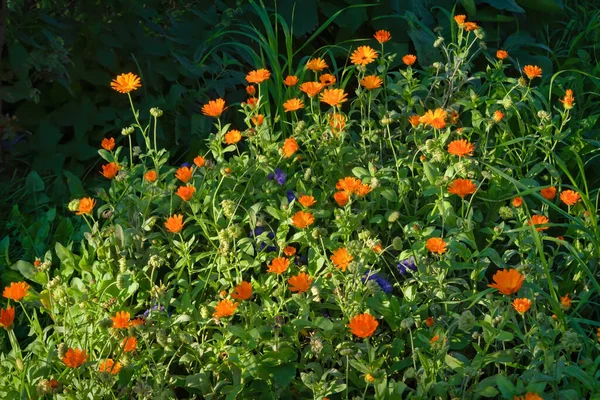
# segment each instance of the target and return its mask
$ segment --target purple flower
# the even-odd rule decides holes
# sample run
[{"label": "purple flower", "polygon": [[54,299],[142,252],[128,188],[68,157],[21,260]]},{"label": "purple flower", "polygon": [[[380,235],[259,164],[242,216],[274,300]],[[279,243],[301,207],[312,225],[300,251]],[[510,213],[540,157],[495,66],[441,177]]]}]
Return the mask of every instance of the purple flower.
[{"label": "purple flower", "polygon": [[276,168],[274,172],[275,173],[271,173],[266,177],[270,180],[274,179],[279,185],[284,185],[286,181],[286,175],[281,169],[277,168]]},{"label": "purple flower", "polygon": [[254,237],[258,236],[264,232],[265,230],[265,228],[261,226],[257,226],[253,231],[251,230],[249,235],[250,237]]},{"label": "purple flower", "polygon": [[191,167],[191,164],[187,162],[185,162],[181,164],[181,167],[189,167],[187,168]]},{"label": "purple flower", "polygon": [[381,289],[384,293],[389,294],[392,292],[393,288],[391,283],[377,273],[371,273],[370,271],[362,278],[362,282],[364,283],[369,280],[373,280],[379,285]]},{"label": "purple flower", "polygon": [[[165,308],[161,305],[155,304],[152,308],[148,309],[143,313],[143,317],[147,319],[149,316],[153,311],[157,311],[160,312],[165,311]],[[169,315],[170,317],[170,312]]]},{"label": "purple flower", "polygon": [[296,196],[292,190],[288,190],[286,194],[289,203],[290,201],[290,204],[293,200],[297,199]]},{"label": "purple flower", "polygon": [[416,268],[415,260],[414,256],[412,256],[407,259],[400,261],[397,265],[398,270],[401,275],[405,275],[408,270],[415,271],[417,267]]}]

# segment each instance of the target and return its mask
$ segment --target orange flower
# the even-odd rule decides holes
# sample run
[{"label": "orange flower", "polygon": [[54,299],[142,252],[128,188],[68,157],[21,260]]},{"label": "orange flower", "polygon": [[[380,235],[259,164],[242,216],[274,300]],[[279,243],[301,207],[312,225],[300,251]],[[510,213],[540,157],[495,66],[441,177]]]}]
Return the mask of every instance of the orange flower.
[{"label": "orange flower", "polygon": [[99,364],[99,372],[101,373],[105,373],[103,372],[109,373],[113,375],[117,375],[120,371],[123,365],[119,362],[114,363],[114,360],[109,358]]},{"label": "orange flower", "polygon": [[205,157],[199,155],[193,160],[194,164],[199,168],[203,167],[206,163]]},{"label": "orange flower", "polygon": [[250,85],[246,86],[246,91],[249,96],[254,96],[256,92],[256,89],[254,85]]},{"label": "orange flower", "polygon": [[378,53],[373,49],[369,46],[359,46],[352,54],[350,58],[352,63],[355,65],[360,65],[365,66],[373,62],[378,57]]},{"label": "orange flower", "polygon": [[69,348],[66,352],[62,360],[65,365],[70,368],[76,368],[82,365],[86,362],[87,358],[86,352],[81,350],[78,348],[72,349],[74,348]]},{"label": "orange flower", "polygon": [[597,329],[597,335],[599,343],[600,341],[600,328]]},{"label": "orange flower", "polygon": [[157,172],[152,170],[145,173],[144,177],[147,181],[151,183],[155,182],[157,178]]},{"label": "orange flower", "polygon": [[312,98],[318,94],[323,88],[325,86],[321,83],[317,82],[306,82],[302,84],[301,84],[299,88],[302,92],[306,93],[310,98]]},{"label": "orange flower", "polygon": [[419,121],[424,124],[432,127],[438,129],[443,129],[446,125],[447,112],[443,108],[439,108],[435,110],[429,110],[422,116],[421,116]]},{"label": "orange flower", "polygon": [[463,198],[468,195],[475,193],[477,187],[473,181],[469,179],[464,179],[458,178],[451,182],[448,188],[448,192],[459,196]]},{"label": "orange flower", "polygon": [[439,335],[437,335],[433,336],[430,340],[430,345],[431,345],[439,341]]},{"label": "orange flower", "polygon": [[192,179],[193,173],[193,169],[190,167],[183,166],[185,167],[178,168],[176,172],[175,177],[184,183],[186,183]]},{"label": "orange flower", "polygon": [[306,292],[310,287],[314,279],[307,274],[302,272],[297,275],[293,276],[288,279],[288,282],[290,286],[290,291],[295,292],[299,294]]},{"label": "orange flower", "polygon": [[553,200],[556,195],[557,191],[556,187],[552,186],[545,188],[540,190],[540,194],[545,198],[548,200]]},{"label": "orange flower", "polygon": [[411,115],[408,120],[413,127],[416,127],[421,124],[420,120],[420,116],[415,114],[416,115]]},{"label": "orange flower", "polygon": [[349,201],[350,197],[349,192],[343,191],[339,191],[334,194],[334,199],[339,206],[342,207],[346,205]]},{"label": "orange flower", "polygon": [[497,123],[501,121],[504,117],[504,112],[503,114],[500,110],[496,110],[493,115],[493,120]]},{"label": "orange flower", "polygon": [[361,180],[353,177],[346,177],[338,180],[336,184],[336,189],[345,191],[351,194],[356,192],[361,184],[362,184]]},{"label": "orange flower", "polygon": [[356,193],[359,197],[363,197],[367,195],[372,190],[370,186],[366,184],[360,184],[357,189],[356,192]]},{"label": "orange flower", "polygon": [[136,350],[137,344],[137,340],[135,337],[131,336],[123,339],[121,346],[122,347],[124,352],[132,352]]},{"label": "orange flower", "polygon": [[226,299],[218,302],[218,303],[212,316],[220,320],[220,318],[232,316],[235,312],[238,306],[237,302],[233,302],[230,300]]},{"label": "orange flower", "polygon": [[523,314],[529,310],[532,304],[532,301],[527,298],[517,298],[513,301],[512,305],[513,307],[518,313]]},{"label": "orange flower", "polygon": [[520,272],[515,269],[504,269],[496,272],[493,276],[494,284],[488,284],[489,287],[495,288],[501,293],[505,295],[511,295],[516,293],[521,287],[524,281],[524,276]]},{"label": "orange flower", "polygon": [[542,70],[539,66],[527,65],[523,68],[523,72],[527,75],[527,77],[531,80],[537,77],[542,77]]},{"label": "orange flower", "polygon": [[285,112],[289,112],[296,111],[305,107],[302,100],[297,98],[292,98],[294,99],[290,99],[283,103],[283,105]]},{"label": "orange flower", "polygon": [[179,187],[176,193],[181,199],[187,202],[192,198],[196,190],[194,186],[183,186]]},{"label": "orange flower", "polygon": [[437,253],[441,255],[447,251],[447,247],[446,244],[442,238],[434,237],[427,239],[426,246],[426,248],[432,253]]},{"label": "orange flower", "polygon": [[259,114],[251,118],[251,120],[255,126],[259,126],[263,124],[264,120],[264,116],[261,114]]},{"label": "orange flower", "polygon": [[385,30],[379,30],[374,34],[374,38],[381,44],[382,44],[390,40],[391,38],[391,33]]},{"label": "orange flower", "polygon": [[324,74],[320,76],[319,79],[322,84],[326,86],[330,86],[334,84],[336,82],[336,78],[334,75],[330,74]]},{"label": "orange flower", "polygon": [[411,54],[406,54],[406,55],[402,57],[402,60],[405,65],[410,66],[411,66],[416,62],[417,58],[415,55]]},{"label": "orange flower", "polygon": [[113,322],[113,326],[112,327],[116,329],[121,329],[128,328],[130,325],[130,313],[125,311],[120,311],[122,312],[117,312],[115,316],[110,318]]},{"label": "orange flower", "polygon": [[297,201],[305,207],[310,207],[315,204],[316,204],[316,201],[313,196],[303,195]]},{"label": "orange flower", "polygon": [[10,306],[5,309],[0,309],[0,324],[4,329],[8,330],[12,327],[14,320],[15,315],[15,311],[13,307]]},{"label": "orange flower", "polygon": [[209,101],[209,103],[203,106],[201,112],[206,116],[218,118],[226,108],[225,105],[225,101],[221,98]]},{"label": "orange flower", "polygon": [[328,66],[324,60],[320,58],[315,58],[310,60],[309,60],[306,65],[306,69],[309,69],[315,72],[319,72],[328,67]]},{"label": "orange flower", "polygon": [[569,294],[566,294],[566,295],[560,298],[561,307],[565,309],[569,309],[571,306],[572,300],[569,296]]},{"label": "orange flower", "polygon": [[360,80],[360,84],[368,90],[372,90],[381,87],[382,83],[383,83],[381,79],[378,76],[374,75],[369,75]]},{"label": "orange flower", "polygon": [[13,282],[8,286],[6,286],[3,292],[3,297],[19,302],[27,295],[28,289],[31,287],[25,282]]},{"label": "orange flower", "polygon": [[383,246],[379,243],[375,245],[372,249],[375,253],[381,253],[383,250]]},{"label": "orange flower", "polygon": [[432,327],[434,324],[434,318],[430,316],[431,317],[429,317],[425,320],[425,324],[429,327]]},{"label": "orange flower", "polygon": [[112,151],[114,149],[115,145],[115,139],[113,138],[104,138],[101,143],[102,148],[103,148],[108,151]]},{"label": "orange flower", "polygon": [[479,28],[479,26],[474,22],[465,22],[464,27],[466,31],[473,31]]},{"label": "orange flower", "polygon": [[273,259],[271,263],[272,264],[269,264],[267,272],[271,272],[273,273],[280,274],[284,272],[288,269],[290,261],[287,258],[283,257],[278,257],[274,259]]},{"label": "orange flower", "polygon": [[534,393],[529,392],[529,393],[526,394],[526,396],[518,397],[519,396],[514,396],[513,400],[544,400],[540,396]]},{"label": "orange flower", "polygon": [[251,283],[243,281],[241,283],[237,285],[234,289],[234,291],[231,295],[231,297],[237,300],[243,300],[241,301],[249,300],[252,296],[252,287]]},{"label": "orange flower", "polygon": [[287,158],[291,157],[298,149],[299,147],[295,138],[287,138],[284,142],[284,143],[281,149],[284,157]]},{"label": "orange flower", "polygon": [[91,198],[83,198],[79,200],[78,210],[75,215],[79,215],[86,214],[91,215],[92,213],[93,208],[95,207],[96,203],[95,199]]},{"label": "orange flower", "polygon": [[302,229],[306,228],[314,223],[314,216],[310,212],[298,211],[292,218],[292,224],[296,227]]},{"label": "orange flower", "polygon": [[[532,225],[534,226],[548,224],[550,220],[546,217],[541,215],[533,215],[531,219],[528,221],[527,225],[531,226]],[[546,230],[549,228],[547,227],[536,227],[537,232],[541,231]]]},{"label": "orange flower", "polygon": [[449,118],[451,124],[454,125],[458,124],[460,120],[459,119],[459,115],[457,111],[456,110],[452,110],[451,114]]},{"label": "orange flower", "polygon": [[181,231],[184,225],[183,220],[183,215],[179,214],[175,214],[167,219],[164,225],[169,232],[173,233],[177,233]]},{"label": "orange flower", "polygon": [[286,86],[290,87],[294,86],[298,83],[299,79],[295,76],[292,75],[288,75],[283,82]]},{"label": "orange flower", "polygon": [[466,20],[466,15],[458,15],[454,16],[454,19],[458,25],[462,27],[464,24]]},{"label": "orange flower", "polygon": [[517,208],[521,206],[523,202],[523,199],[520,197],[514,197],[512,201],[512,205]]},{"label": "orange flower", "polygon": [[269,79],[270,75],[269,71],[265,69],[257,69],[259,70],[254,70],[249,72],[246,77],[246,80],[250,83],[254,83],[259,84],[264,81],[268,79]]},{"label": "orange flower", "polygon": [[138,88],[142,86],[141,83],[140,78],[136,75],[132,73],[122,74],[117,76],[110,84],[111,88],[119,93],[126,94],[138,89]]},{"label": "orange flower", "polygon": [[320,98],[321,102],[326,103],[333,107],[340,106],[343,102],[347,101],[347,93],[345,93],[343,89],[326,89],[321,93]]},{"label": "orange flower", "polygon": [[496,53],[496,57],[501,60],[506,59],[508,56],[508,52],[504,50],[499,49]]},{"label": "orange flower", "polygon": [[138,317],[131,321],[131,326],[137,326],[144,325],[146,322],[144,318]]},{"label": "orange flower", "polygon": [[238,143],[242,138],[242,136],[239,130],[230,130],[224,135],[225,143],[229,145]]},{"label": "orange flower", "polygon": [[328,114],[329,124],[331,128],[333,133],[336,133],[343,130],[345,126],[346,119],[344,115],[340,114]]},{"label": "orange flower", "polygon": [[102,166],[102,170],[101,174],[107,178],[109,179],[113,179],[116,175],[120,168],[117,163],[113,162],[111,162],[107,164]]},{"label": "orange flower", "polygon": [[[248,97],[247,103],[250,108],[254,108],[256,105],[258,101],[256,97],[250,97],[249,99]],[[244,103],[243,103],[240,105],[244,106]]]},{"label": "orange flower", "polygon": [[295,247],[287,245],[283,250],[283,252],[286,256],[290,257],[295,255],[297,250],[296,249]]},{"label": "orange flower", "polygon": [[330,258],[334,266],[338,269],[342,270],[342,272],[345,272],[350,263],[354,258],[348,251],[347,249],[342,247],[334,251]]},{"label": "orange flower", "polygon": [[365,381],[369,383],[371,383],[375,381],[375,378],[370,374],[366,374],[365,377]]},{"label": "orange flower", "polygon": [[571,89],[567,89],[565,95],[562,100],[559,100],[563,103],[564,109],[569,110],[573,108],[574,102],[573,92]]},{"label": "orange flower", "polygon": [[458,139],[460,140],[455,140],[448,144],[448,153],[454,155],[461,157],[467,156],[472,156],[474,151],[474,145],[466,140],[464,139]]},{"label": "orange flower", "polygon": [[580,194],[572,190],[565,190],[560,193],[560,198],[563,202],[569,206],[572,206],[576,204],[580,199]]},{"label": "orange flower", "polygon": [[366,338],[371,336],[375,331],[378,325],[378,323],[372,315],[365,313],[354,316],[350,321],[348,325],[352,334],[358,337],[362,338]]}]

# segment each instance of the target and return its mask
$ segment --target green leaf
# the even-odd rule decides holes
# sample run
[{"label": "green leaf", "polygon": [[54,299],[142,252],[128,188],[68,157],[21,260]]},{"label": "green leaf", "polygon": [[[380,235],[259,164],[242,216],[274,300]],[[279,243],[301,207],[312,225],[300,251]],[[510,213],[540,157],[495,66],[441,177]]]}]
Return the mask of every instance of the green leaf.
[{"label": "green leaf", "polygon": [[314,326],[322,330],[327,331],[332,330],[334,326],[332,322],[328,319],[323,317],[319,317],[315,319]]},{"label": "green leaf", "polygon": [[45,186],[43,181],[37,172],[31,171],[28,175],[26,179],[26,187],[28,195],[35,195],[35,193],[41,192],[44,190]]},{"label": "green leaf", "polygon": [[516,0],[481,0],[481,2],[489,4],[494,7],[500,10],[506,10],[512,12],[523,13],[526,11],[522,8],[518,5],[515,1]]}]

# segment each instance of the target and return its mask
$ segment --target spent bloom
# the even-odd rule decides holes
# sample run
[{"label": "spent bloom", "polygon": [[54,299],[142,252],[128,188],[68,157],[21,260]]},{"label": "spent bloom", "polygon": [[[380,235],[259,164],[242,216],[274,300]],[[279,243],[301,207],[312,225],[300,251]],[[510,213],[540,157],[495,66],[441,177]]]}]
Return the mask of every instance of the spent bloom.
[{"label": "spent bloom", "polygon": [[493,277],[494,284],[488,284],[489,287],[495,288],[501,293],[505,295],[511,295],[517,292],[521,287],[523,283],[525,278],[520,272],[515,269],[504,269],[496,272]]},{"label": "spent bloom", "polygon": [[111,88],[119,93],[126,94],[138,89],[138,88],[142,86],[140,78],[136,75],[130,72],[119,75],[110,83]]},{"label": "spent bloom", "polygon": [[367,338],[371,336],[375,331],[378,325],[378,323],[374,317],[369,314],[365,313],[357,315],[351,319],[348,325],[352,334],[358,337],[363,338]]},{"label": "spent bloom", "polygon": [[414,256],[410,256],[410,257],[399,262],[397,265],[398,270],[401,275],[403,275],[407,273],[407,271],[415,271],[417,268]]}]

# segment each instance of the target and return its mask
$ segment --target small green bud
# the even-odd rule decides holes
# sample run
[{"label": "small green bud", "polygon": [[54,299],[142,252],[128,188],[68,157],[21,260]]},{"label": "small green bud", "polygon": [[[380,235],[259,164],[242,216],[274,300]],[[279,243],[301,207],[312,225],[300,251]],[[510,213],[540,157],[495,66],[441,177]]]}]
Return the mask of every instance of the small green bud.
[{"label": "small green bud", "polygon": [[150,113],[153,117],[158,118],[162,116],[163,115],[163,111],[160,109],[155,107],[150,109]]},{"label": "small green bud", "polygon": [[134,131],[134,127],[130,126],[129,127],[123,128],[121,132],[123,134],[121,135],[127,136],[131,135]]},{"label": "small green bud", "polygon": [[79,210],[79,206],[80,200],[78,199],[73,199],[75,200],[71,200],[68,204],[68,207],[69,211],[74,212],[78,211]]}]

